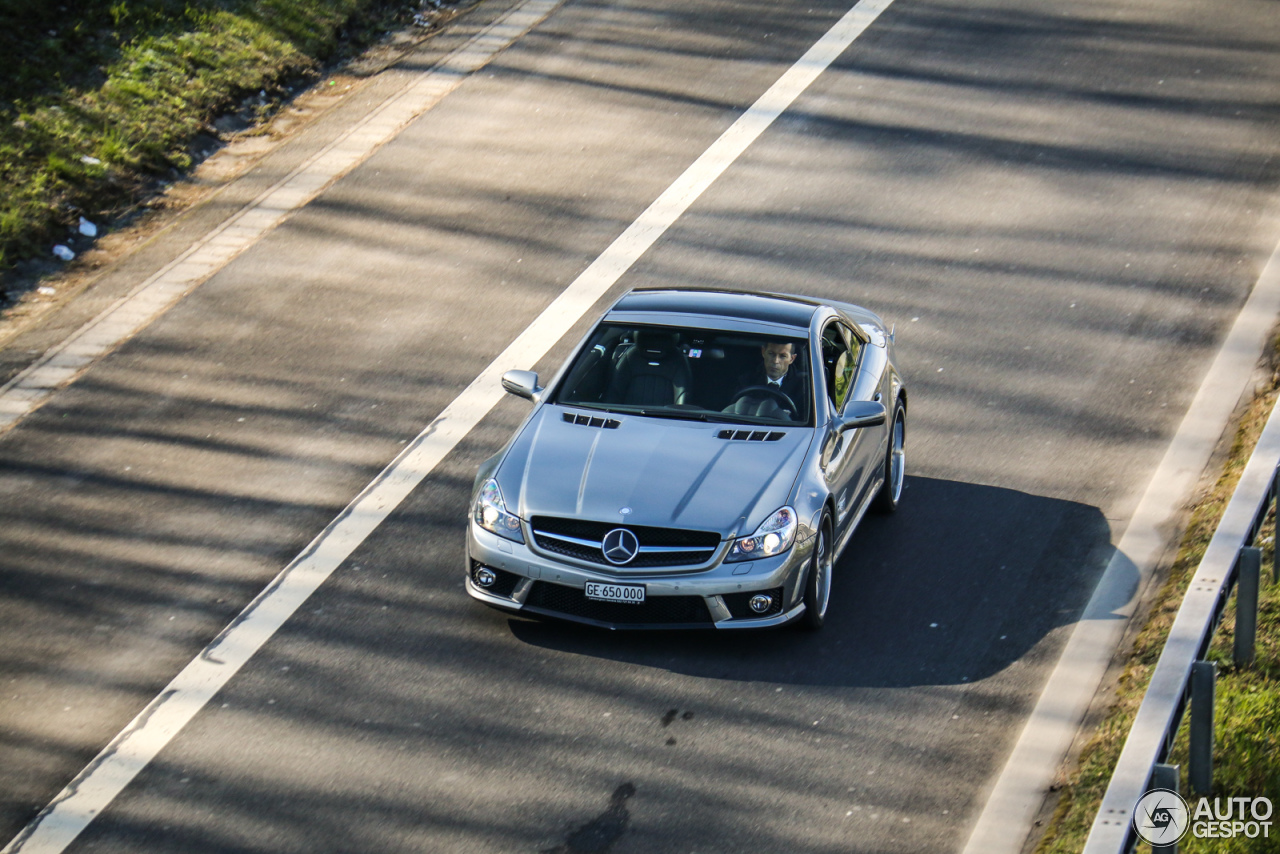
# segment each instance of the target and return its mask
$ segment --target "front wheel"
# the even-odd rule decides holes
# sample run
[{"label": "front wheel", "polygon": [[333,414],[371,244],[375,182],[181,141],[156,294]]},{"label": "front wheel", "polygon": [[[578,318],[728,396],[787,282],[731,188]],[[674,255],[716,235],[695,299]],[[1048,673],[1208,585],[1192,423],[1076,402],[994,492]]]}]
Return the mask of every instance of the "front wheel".
[{"label": "front wheel", "polygon": [[830,596],[833,558],[831,539],[831,519],[824,513],[817,532],[817,538],[806,577],[803,600],[806,609],[802,616],[802,625],[811,630],[820,629],[824,624]]},{"label": "front wheel", "polygon": [[894,405],[894,413],[889,440],[884,461],[884,481],[873,502],[873,509],[880,514],[890,514],[896,511],[900,502],[905,476],[905,408],[900,400]]}]

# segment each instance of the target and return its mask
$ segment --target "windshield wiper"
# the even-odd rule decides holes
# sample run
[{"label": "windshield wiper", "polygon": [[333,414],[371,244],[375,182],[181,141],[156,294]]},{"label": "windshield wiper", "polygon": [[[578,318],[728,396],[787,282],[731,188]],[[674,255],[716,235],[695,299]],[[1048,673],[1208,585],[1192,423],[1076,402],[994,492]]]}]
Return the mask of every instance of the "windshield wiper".
[{"label": "windshield wiper", "polygon": [[761,422],[744,420],[742,417],[707,411],[701,411],[660,409],[656,410],[650,409],[639,410],[640,415],[658,418],[665,418],[679,420],[694,420],[711,423],[756,424]]},{"label": "windshield wiper", "polygon": [[678,420],[698,420],[705,421],[709,420],[707,414],[695,411],[660,409],[637,409],[634,413],[644,416],[658,418],[664,418]]},{"label": "windshield wiper", "polygon": [[674,420],[690,420],[708,423],[722,423],[748,425],[785,427],[798,426],[797,423],[755,418],[750,416],[734,415],[718,412],[660,408],[659,409],[626,406],[622,407],[572,402],[556,402],[560,405],[614,414],[633,415]]},{"label": "windshield wiper", "polygon": [[622,409],[588,403],[555,401],[556,405],[604,412],[612,414],[642,414],[641,410],[633,408],[628,408]]}]

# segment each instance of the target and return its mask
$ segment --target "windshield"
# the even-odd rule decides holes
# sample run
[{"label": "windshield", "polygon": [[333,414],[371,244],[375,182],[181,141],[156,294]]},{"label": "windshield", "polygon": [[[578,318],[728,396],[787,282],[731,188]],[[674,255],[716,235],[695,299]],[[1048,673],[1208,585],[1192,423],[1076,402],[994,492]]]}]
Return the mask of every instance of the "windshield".
[{"label": "windshield", "polygon": [[802,338],[772,337],[706,329],[605,324],[598,326],[555,392],[554,403],[649,416],[750,424],[810,424],[813,394],[807,342]]}]

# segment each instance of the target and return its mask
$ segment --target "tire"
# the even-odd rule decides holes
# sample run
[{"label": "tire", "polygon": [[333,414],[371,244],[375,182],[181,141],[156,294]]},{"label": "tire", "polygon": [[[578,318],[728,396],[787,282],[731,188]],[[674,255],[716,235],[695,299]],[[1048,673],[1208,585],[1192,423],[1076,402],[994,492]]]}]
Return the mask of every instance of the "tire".
[{"label": "tire", "polygon": [[872,504],[872,509],[879,514],[892,514],[897,510],[901,498],[905,477],[905,408],[900,399],[894,407],[889,439],[884,460],[884,481]]},{"label": "tire", "polygon": [[828,608],[830,595],[833,558],[833,549],[830,516],[824,512],[818,529],[817,538],[806,575],[803,598],[805,609],[801,618],[801,625],[808,630],[818,630],[823,626]]}]

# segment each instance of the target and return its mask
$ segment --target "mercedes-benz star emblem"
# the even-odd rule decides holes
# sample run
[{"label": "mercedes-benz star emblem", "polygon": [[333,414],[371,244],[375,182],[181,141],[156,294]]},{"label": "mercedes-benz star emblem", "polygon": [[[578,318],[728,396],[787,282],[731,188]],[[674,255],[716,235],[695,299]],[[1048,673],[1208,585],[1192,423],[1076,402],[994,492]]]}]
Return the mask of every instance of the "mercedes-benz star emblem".
[{"label": "mercedes-benz star emblem", "polygon": [[616,565],[621,565],[629,562],[638,554],[639,545],[637,537],[630,531],[624,528],[617,528],[607,533],[602,541],[601,546],[604,557],[610,562]]}]

